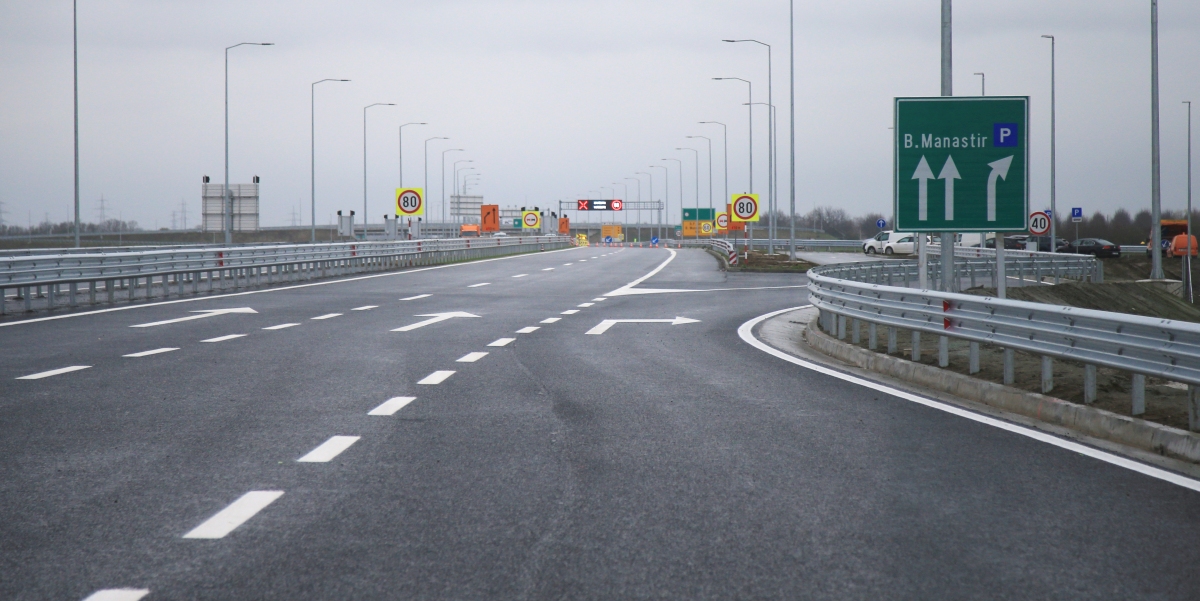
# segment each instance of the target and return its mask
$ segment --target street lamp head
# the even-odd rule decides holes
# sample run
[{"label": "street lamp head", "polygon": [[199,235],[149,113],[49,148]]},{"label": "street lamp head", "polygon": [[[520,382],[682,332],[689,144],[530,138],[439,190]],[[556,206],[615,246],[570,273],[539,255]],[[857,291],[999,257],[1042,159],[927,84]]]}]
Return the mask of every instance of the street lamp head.
[{"label": "street lamp head", "polygon": [[1052,35],[1042,35],[1041,37],[1043,38],[1054,39],[1054,36]]},{"label": "street lamp head", "polygon": [[256,45],[267,46],[272,46],[276,44],[272,43],[259,43]]},{"label": "street lamp head", "polygon": [[736,40],[728,39],[724,39],[723,42],[727,42],[729,43],[738,41]]}]

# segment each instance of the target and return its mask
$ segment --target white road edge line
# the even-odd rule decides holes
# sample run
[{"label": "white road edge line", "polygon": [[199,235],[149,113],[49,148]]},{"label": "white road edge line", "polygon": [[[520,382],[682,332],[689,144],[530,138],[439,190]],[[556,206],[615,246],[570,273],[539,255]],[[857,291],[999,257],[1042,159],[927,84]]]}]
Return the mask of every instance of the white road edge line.
[{"label": "white road edge line", "polygon": [[284,491],[250,491],[183,536],[187,539],[216,539],[223,538],[283,495]]},{"label": "white road edge line", "polygon": [[365,311],[370,310],[379,307],[375,305],[366,305],[368,306],[357,307],[352,309],[352,311]]},{"label": "white road edge line", "polygon": [[264,330],[279,330],[300,325],[300,323],[285,323],[277,325],[268,327],[261,328]]},{"label": "white road edge line", "polygon": [[92,366],[76,365],[33,374],[16,378],[18,380],[35,380],[90,368]]},{"label": "white road edge line", "polygon": [[335,458],[359,440],[360,436],[334,436],[329,439],[302,457],[296,460],[298,462],[328,462]]},{"label": "white road edge line", "polygon": [[443,382],[456,372],[452,370],[438,370],[428,375],[417,383],[421,385],[436,385]]},{"label": "white road edge line", "polygon": [[592,299],[593,302],[599,302],[607,300],[607,299],[603,297],[600,297]]},{"label": "white road edge line", "polygon": [[738,328],[738,335],[746,343],[762,351],[795,365],[931,408],[1017,434],[1173,484],[1200,492],[1200,481],[1148,465],[1033,429],[1008,422],[924,397],[869,380],[848,374],[796,357],[765,344],[753,336],[753,328],[766,319],[811,305],[802,305],[768,313],[749,320]]},{"label": "white road edge line", "polygon": [[330,313],[326,314],[311,318],[311,320],[323,320],[344,315],[341,313]]},{"label": "white road edge line", "polygon": [[102,589],[93,593],[84,599],[84,601],[138,601],[150,592],[149,589]]},{"label": "white road edge line", "polygon": [[404,301],[408,301],[420,299],[430,297],[432,294],[419,294],[421,295],[412,296],[404,298],[398,300]]},{"label": "white road edge line", "polygon": [[232,334],[229,335],[203,340],[200,342],[209,343],[214,343],[221,342],[247,336],[244,334]]},{"label": "white road edge line", "polygon": [[389,416],[393,415],[402,408],[416,399],[416,397],[395,397],[386,401],[375,408],[368,412],[368,415],[379,416]]},{"label": "white road edge line", "polygon": [[521,334],[525,334],[532,333],[541,328],[537,326],[529,326],[520,329],[515,332]]},{"label": "white road edge line", "polygon": [[500,338],[487,345],[489,347],[502,347],[507,345],[515,340],[515,338]]},{"label": "white road edge line", "polygon": [[488,352],[471,352],[456,360],[456,362],[471,363],[475,362],[481,359],[489,354]]},{"label": "white road edge line", "polygon": [[550,317],[552,318],[547,318],[539,322],[545,324],[550,324],[555,323],[561,320],[563,318],[557,317]]},{"label": "white road edge line", "polygon": [[166,347],[123,355],[123,357],[136,358],[144,357],[169,352],[179,350],[179,347]]}]

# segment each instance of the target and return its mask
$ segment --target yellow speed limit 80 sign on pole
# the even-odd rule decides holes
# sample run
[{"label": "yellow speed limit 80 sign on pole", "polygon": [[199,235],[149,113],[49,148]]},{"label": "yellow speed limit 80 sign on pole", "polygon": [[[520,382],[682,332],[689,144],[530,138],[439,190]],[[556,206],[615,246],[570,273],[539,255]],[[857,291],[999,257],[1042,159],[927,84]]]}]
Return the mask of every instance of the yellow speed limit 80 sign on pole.
[{"label": "yellow speed limit 80 sign on pole", "polygon": [[736,194],[731,196],[731,221],[736,222],[756,222],[760,220],[758,195],[754,194]]},{"label": "yellow speed limit 80 sign on pole", "polygon": [[396,216],[416,216],[423,215],[425,211],[423,189],[417,188],[402,188],[396,190],[396,197],[395,202],[396,212]]},{"label": "yellow speed limit 80 sign on pole", "polygon": [[522,229],[536,229],[541,227],[541,218],[537,211],[523,211],[521,219]]}]

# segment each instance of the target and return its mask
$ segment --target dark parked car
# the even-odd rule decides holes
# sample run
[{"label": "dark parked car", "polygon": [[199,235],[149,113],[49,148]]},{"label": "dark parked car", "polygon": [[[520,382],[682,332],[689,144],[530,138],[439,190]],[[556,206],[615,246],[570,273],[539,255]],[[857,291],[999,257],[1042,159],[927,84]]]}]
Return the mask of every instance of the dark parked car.
[{"label": "dark parked car", "polygon": [[[1048,236],[1029,236],[1026,240],[1036,240],[1037,244],[1037,250],[1041,252],[1051,252],[1050,243],[1051,238]],[[1068,241],[1062,238],[1056,238],[1057,242],[1055,252],[1073,252],[1068,249],[1070,245]]]},{"label": "dark parked car", "polygon": [[[1004,239],[1004,248],[1007,250],[1024,250],[1024,239],[1022,238],[1011,236],[1006,236]],[[987,248],[995,248],[995,238],[987,239],[984,245]]]},{"label": "dark parked car", "polygon": [[1120,246],[1104,239],[1093,239],[1082,239],[1072,242],[1067,249],[1061,252],[1068,252],[1082,254],[1090,254],[1099,257],[1120,257]]}]

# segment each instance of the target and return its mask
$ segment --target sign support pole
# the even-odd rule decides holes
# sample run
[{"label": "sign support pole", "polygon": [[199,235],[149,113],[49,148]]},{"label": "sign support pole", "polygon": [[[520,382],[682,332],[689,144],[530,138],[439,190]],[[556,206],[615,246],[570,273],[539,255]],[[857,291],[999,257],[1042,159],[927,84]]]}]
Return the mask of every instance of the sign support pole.
[{"label": "sign support pole", "polygon": [[[941,33],[941,96],[952,96],[952,0],[942,0]],[[955,276],[954,263],[954,245],[956,237],[953,232],[942,232],[941,237],[941,277],[942,289],[947,292],[957,291],[958,283]]]}]

